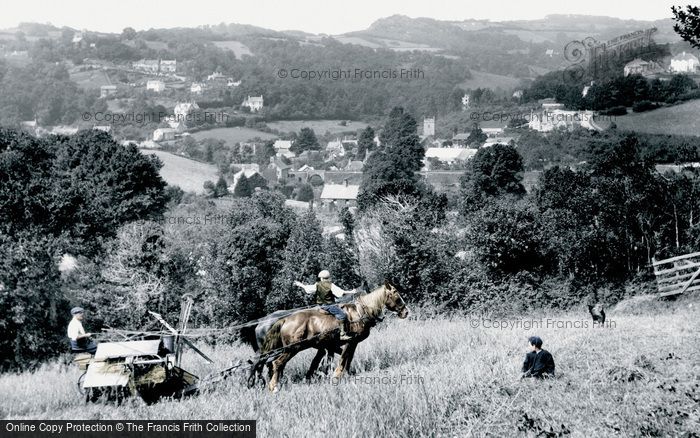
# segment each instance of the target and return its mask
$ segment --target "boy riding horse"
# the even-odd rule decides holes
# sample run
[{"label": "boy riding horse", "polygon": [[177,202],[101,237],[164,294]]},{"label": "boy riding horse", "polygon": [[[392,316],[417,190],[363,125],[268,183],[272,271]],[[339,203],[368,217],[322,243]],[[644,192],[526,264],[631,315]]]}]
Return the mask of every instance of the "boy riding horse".
[{"label": "boy riding horse", "polygon": [[345,342],[353,338],[349,333],[349,326],[347,314],[336,304],[336,298],[340,298],[344,295],[357,293],[354,291],[346,291],[331,282],[331,273],[327,270],[323,270],[318,275],[319,281],[314,284],[306,285],[296,280],[295,285],[302,288],[308,294],[315,294],[316,304],[320,305],[322,309],[333,315],[339,321],[340,335],[340,340]]}]

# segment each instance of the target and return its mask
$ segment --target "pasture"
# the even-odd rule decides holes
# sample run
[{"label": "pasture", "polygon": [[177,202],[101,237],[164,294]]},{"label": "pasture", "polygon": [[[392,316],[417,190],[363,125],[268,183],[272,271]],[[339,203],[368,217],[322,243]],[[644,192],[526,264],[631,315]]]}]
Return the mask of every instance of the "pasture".
[{"label": "pasture", "polygon": [[141,149],[141,153],[146,154],[156,155],[164,164],[160,171],[161,177],[170,185],[175,185],[187,192],[192,192],[200,194],[204,192],[203,186],[204,182],[208,180],[214,182],[218,179],[218,171],[216,166],[209,164],[196,161],[167,152],[163,151],[145,149]]},{"label": "pasture", "polygon": [[356,121],[347,121],[346,126],[341,125],[339,120],[287,120],[266,123],[269,128],[282,132],[299,132],[304,127],[308,127],[314,130],[317,135],[325,135],[326,133],[333,135],[343,133],[350,133],[354,134],[368,126],[367,123]]},{"label": "pasture", "polygon": [[474,70],[470,70],[472,77],[461,83],[460,86],[463,89],[490,88],[495,90],[498,89],[502,89],[508,91],[514,90],[520,86],[521,80],[513,77],[478,71]]},{"label": "pasture", "polygon": [[696,99],[681,104],[640,113],[630,113],[626,115],[616,117],[612,120],[620,130],[627,130],[646,133],[657,134],[671,134],[693,136],[700,136],[700,99]]},{"label": "pasture", "polygon": [[112,84],[107,74],[103,70],[99,70],[91,69],[93,70],[75,71],[70,72],[70,78],[80,87],[86,89],[98,89],[104,85],[110,85]]},{"label": "pasture", "polygon": [[[85,404],[76,392],[77,368],[59,361],[45,365],[34,373],[0,375],[0,417],[18,419],[257,419],[258,436],[383,436],[406,437],[429,436],[696,436],[700,419],[700,345],[698,341],[700,322],[696,305],[680,304],[656,312],[608,311],[609,327],[593,327],[587,312],[560,314],[527,314],[518,319],[492,319],[475,315],[454,317],[433,316],[418,309],[406,321],[389,316],[358,349],[352,366],[355,374],[337,382],[325,377],[309,384],[301,382],[313,353],[305,352],[290,361],[282,390],[275,395],[257,388],[249,389],[234,378],[204,394],[181,400],[166,400],[150,406],[134,398],[119,407],[112,404]],[[519,378],[519,371],[526,349],[526,337],[539,334],[557,362],[557,379],[544,381]],[[202,348],[219,363],[210,367],[190,355],[184,367],[202,375],[253,354],[247,345]]]},{"label": "pasture", "polygon": [[245,55],[249,56],[253,56],[253,54],[247,46],[241,42],[234,40],[227,40],[225,41],[211,41],[214,45],[221,49],[231,51],[235,54],[236,58],[240,60]]},{"label": "pasture", "polygon": [[217,128],[209,130],[195,132],[191,135],[198,140],[202,140],[207,138],[211,138],[224,141],[227,146],[231,147],[240,142],[245,142],[253,139],[257,137],[266,140],[278,138],[276,135],[246,127],[231,127],[227,128]]}]

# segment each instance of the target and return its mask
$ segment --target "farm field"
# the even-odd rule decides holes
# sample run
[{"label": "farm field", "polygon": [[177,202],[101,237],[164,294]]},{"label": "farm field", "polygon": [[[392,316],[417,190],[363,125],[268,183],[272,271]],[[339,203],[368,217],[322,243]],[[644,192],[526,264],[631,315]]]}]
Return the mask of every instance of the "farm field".
[{"label": "farm field", "polygon": [[464,81],[459,85],[464,89],[489,88],[495,89],[512,90],[520,86],[520,79],[507,76],[473,70],[471,70],[472,78]]},{"label": "farm field", "polygon": [[626,115],[617,117],[613,120],[617,125],[618,129],[657,134],[672,134],[694,136],[700,136],[700,98],[677,105],[658,109],[651,111],[640,113],[630,113]]},{"label": "farm field", "polygon": [[298,132],[301,128],[306,127],[312,128],[317,135],[323,135],[326,133],[332,134],[345,133],[355,133],[360,130],[366,128],[369,124],[362,122],[352,121],[348,121],[346,126],[340,125],[341,120],[291,120],[287,121],[279,121],[267,123],[269,128],[282,132]]},{"label": "farm field", "polygon": [[205,181],[209,180],[214,182],[218,179],[216,166],[196,161],[167,152],[155,150],[141,149],[141,153],[146,154],[157,155],[164,164],[160,171],[161,176],[169,185],[176,185],[186,192],[204,193],[203,185]]},{"label": "farm field", "polygon": [[[275,395],[257,388],[247,389],[237,378],[198,396],[177,401],[167,400],[148,406],[139,399],[129,399],[124,405],[104,404],[85,404],[76,392],[77,367],[54,361],[33,373],[0,375],[0,417],[18,419],[199,419],[203,418],[256,419],[259,436],[387,436],[391,437],[422,436],[695,436],[700,419],[700,322],[696,304],[658,310],[654,315],[638,315],[613,309],[608,312],[609,327],[594,327],[586,311],[564,314],[528,314],[519,319],[502,320],[476,316],[432,317],[418,310],[405,321],[389,316],[358,349],[353,366],[355,374],[337,382],[324,377],[310,384],[301,382],[312,353],[302,352],[289,363],[283,389]],[[554,355],[558,378],[545,381],[519,380],[519,371],[526,349],[526,338],[536,334],[544,338],[544,347]],[[187,355],[185,367],[200,376],[253,354],[248,346],[236,345],[202,349],[218,363],[205,367],[202,361]],[[531,326],[541,320],[542,328]]]},{"label": "farm field", "polygon": [[242,56],[245,55],[251,56],[253,55],[249,48],[244,44],[238,41],[234,40],[228,40],[224,41],[211,41],[214,45],[222,49],[232,51],[235,55],[237,59],[242,59]]},{"label": "farm field", "polygon": [[219,128],[203,131],[199,131],[191,135],[198,140],[202,140],[207,138],[211,138],[224,141],[227,145],[231,147],[235,145],[235,143],[248,141],[254,138],[258,137],[265,140],[278,138],[276,135],[254,129],[243,127],[231,127],[229,128]]},{"label": "farm field", "polygon": [[111,85],[111,81],[105,72],[101,70],[89,70],[85,71],[70,72],[70,78],[80,87],[86,89],[98,89],[104,85]]}]

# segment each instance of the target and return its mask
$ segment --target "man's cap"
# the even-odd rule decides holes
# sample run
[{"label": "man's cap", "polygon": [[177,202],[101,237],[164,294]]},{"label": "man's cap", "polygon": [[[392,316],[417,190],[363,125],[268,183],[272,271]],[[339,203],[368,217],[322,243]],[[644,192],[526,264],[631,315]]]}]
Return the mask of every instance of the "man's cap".
[{"label": "man's cap", "polygon": [[329,271],[327,270],[322,270],[318,275],[318,277],[322,279],[326,278],[330,278],[331,275]]},{"label": "man's cap", "polygon": [[81,307],[75,307],[71,309],[71,314],[74,315],[82,313],[84,313],[84,309]]}]

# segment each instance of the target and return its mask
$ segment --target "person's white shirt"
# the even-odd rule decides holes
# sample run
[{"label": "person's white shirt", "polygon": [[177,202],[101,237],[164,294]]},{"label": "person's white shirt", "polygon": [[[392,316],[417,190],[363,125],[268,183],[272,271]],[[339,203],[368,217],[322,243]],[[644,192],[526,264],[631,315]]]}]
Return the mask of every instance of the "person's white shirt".
[{"label": "person's white shirt", "polygon": [[[346,291],[339,287],[333,283],[331,283],[331,292],[335,297],[340,298],[344,295],[349,294],[353,294],[357,291]],[[297,280],[294,284],[299,287],[303,288],[307,294],[312,294],[316,292],[316,284],[305,285]]]},{"label": "person's white shirt", "polygon": [[78,340],[79,336],[86,334],[82,325],[81,321],[74,317],[70,322],[67,329],[67,335],[71,340],[76,341]]}]

